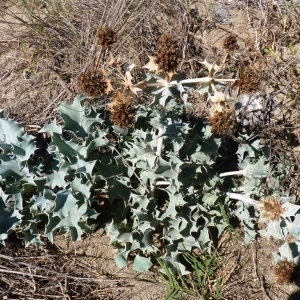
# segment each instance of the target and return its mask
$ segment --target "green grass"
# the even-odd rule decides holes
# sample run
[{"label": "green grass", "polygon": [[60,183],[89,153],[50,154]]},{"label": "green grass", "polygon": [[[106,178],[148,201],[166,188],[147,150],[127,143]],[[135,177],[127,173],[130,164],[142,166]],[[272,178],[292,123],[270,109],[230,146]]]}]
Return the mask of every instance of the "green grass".
[{"label": "green grass", "polygon": [[158,262],[161,268],[161,272],[159,274],[167,290],[164,300],[183,300],[188,299],[211,300],[217,300],[222,299],[222,279],[217,277],[217,272],[224,261],[222,257],[217,253],[207,253],[199,255],[192,254],[189,252],[184,253],[184,261],[189,266],[190,274],[182,275],[179,269],[176,276],[174,276],[166,264],[162,260],[158,259]]}]

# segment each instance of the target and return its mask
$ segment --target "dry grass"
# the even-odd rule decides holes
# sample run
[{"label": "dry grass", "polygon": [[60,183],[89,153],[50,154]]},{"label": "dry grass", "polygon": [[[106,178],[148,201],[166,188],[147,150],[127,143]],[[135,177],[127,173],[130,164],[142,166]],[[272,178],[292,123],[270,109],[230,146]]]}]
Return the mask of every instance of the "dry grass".
[{"label": "dry grass", "polygon": [[131,44],[146,13],[155,3],[155,1],[126,1],[115,1],[110,4],[95,0],[86,2],[77,0],[67,1],[31,1],[27,0],[17,1],[10,0],[0,7],[0,29],[3,41],[0,45],[0,53],[2,53],[0,60],[3,95],[2,102],[6,107],[9,115],[29,124],[43,124],[53,117],[53,111],[62,99],[72,99],[79,91],[74,84],[79,74],[87,69],[97,61],[100,66],[111,58],[105,49],[99,49],[96,39],[97,31],[99,27],[109,26],[117,33],[115,46],[111,50],[114,56],[121,56],[123,61],[128,63],[137,57],[143,55],[144,49],[134,49]]},{"label": "dry grass", "polygon": [[26,297],[26,299],[53,299],[57,298],[62,299],[73,299],[84,294],[90,299],[99,299],[100,295],[102,299],[112,299],[108,297],[113,295],[112,290],[115,289],[115,294],[117,297],[117,286],[127,287],[130,284],[123,281],[119,278],[115,278],[102,274],[87,264],[82,265],[81,258],[70,253],[64,253],[58,248],[54,246],[49,246],[39,250],[32,248],[25,250],[16,236],[15,241],[9,240],[6,248],[1,247],[1,251],[11,255],[6,255],[0,254],[1,265],[0,272],[0,280],[1,284],[0,293],[2,297],[6,296],[11,298],[16,297]]},{"label": "dry grass", "polygon": [[[7,0],[0,8],[0,30],[2,38],[0,45],[0,72],[2,96],[1,102],[6,108],[7,114],[27,124],[40,125],[46,123],[54,116],[53,112],[61,100],[70,100],[81,91],[76,86],[77,77],[88,69],[101,70],[105,67],[106,75],[115,83],[122,79],[109,64],[113,55],[124,71],[132,62],[141,67],[148,61],[148,55],[153,54],[158,36],[172,30],[172,35],[177,37],[182,49],[182,68],[192,70],[195,76],[195,64],[197,52],[194,43],[192,33],[186,34],[194,27],[195,19],[188,15],[182,3],[178,1],[163,3],[156,0],[123,1],[119,0],[108,2],[98,0],[86,1],[75,0],[67,1],[53,1]],[[97,44],[100,28],[109,28],[116,33],[115,42],[108,48]],[[106,97],[98,97],[96,101],[107,102]],[[175,22],[179,26],[172,27]]]},{"label": "dry grass", "polygon": [[[101,245],[101,234],[98,233],[82,242],[68,245],[68,238],[59,239],[54,245],[48,243],[42,248],[38,249],[31,247],[25,249],[22,241],[22,237],[13,235],[8,239],[6,247],[0,246],[0,296],[10,299],[20,299],[25,296],[28,299],[83,299],[83,297],[90,299],[103,299],[107,300],[116,299],[140,299],[140,297],[151,300],[156,298],[145,296],[144,290],[151,289],[151,288],[156,290],[150,294],[163,294],[163,288],[156,282],[154,277],[150,274],[142,276],[134,272],[118,270],[114,265],[112,255],[112,249],[106,245]],[[106,238],[105,242],[109,243]]]}]

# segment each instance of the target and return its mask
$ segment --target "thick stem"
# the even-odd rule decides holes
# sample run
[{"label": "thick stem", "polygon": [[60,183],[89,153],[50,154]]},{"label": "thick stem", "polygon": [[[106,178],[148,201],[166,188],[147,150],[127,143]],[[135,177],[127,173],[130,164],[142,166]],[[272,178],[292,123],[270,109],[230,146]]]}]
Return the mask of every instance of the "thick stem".
[{"label": "thick stem", "polygon": [[245,171],[244,173],[244,170],[239,170],[241,171],[233,171],[221,173],[219,176],[222,177],[236,175],[244,175]]},{"label": "thick stem", "polygon": [[[165,116],[166,112],[166,101],[165,103],[159,112],[159,122],[160,124],[158,128],[157,148],[156,155],[157,157],[161,157],[163,146],[164,136],[166,129],[164,123]],[[156,185],[160,182],[155,182],[157,183],[152,184],[152,191],[154,192]],[[165,180],[163,183],[165,183],[162,185],[166,185],[166,184]]]},{"label": "thick stem", "polygon": [[[209,82],[214,78],[208,77],[202,77],[204,78],[199,78],[187,79],[179,81],[180,84],[189,83],[194,83],[205,82]],[[169,83],[171,84],[176,84],[179,82],[175,81],[173,82]]]},{"label": "thick stem", "polygon": [[[225,79],[217,78],[205,77],[203,78],[199,78],[187,79],[179,81],[180,84],[189,83],[193,83],[208,82],[212,81],[219,82],[232,82],[237,80],[235,79]],[[176,83],[173,84],[177,84],[177,80]],[[169,83],[171,84],[174,82]]]},{"label": "thick stem", "polygon": [[214,93],[218,93],[218,92],[214,84],[215,83],[211,83],[212,91],[213,89]]},{"label": "thick stem", "polygon": [[164,135],[166,130],[165,127],[164,122],[166,111],[166,100],[163,106],[159,112],[159,122],[160,124],[158,128],[159,132],[158,130],[157,148],[156,154],[159,158],[161,156],[163,145]]},{"label": "thick stem", "polygon": [[170,185],[170,182],[168,181],[155,181],[152,185],[152,189],[154,190],[155,188],[160,186],[161,187],[165,186],[166,187]]},{"label": "thick stem", "polygon": [[157,186],[161,186],[168,185],[166,186],[170,185],[170,182],[169,181],[158,181],[154,184]]},{"label": "thick stem", "polygon": [[165,129],[162,125],[159,129],[158,136],[159,134],[158,138],[157,147],[156,156],[159,156],[160,158],[161,154],[163,145],[163,141],[164,137]]}]

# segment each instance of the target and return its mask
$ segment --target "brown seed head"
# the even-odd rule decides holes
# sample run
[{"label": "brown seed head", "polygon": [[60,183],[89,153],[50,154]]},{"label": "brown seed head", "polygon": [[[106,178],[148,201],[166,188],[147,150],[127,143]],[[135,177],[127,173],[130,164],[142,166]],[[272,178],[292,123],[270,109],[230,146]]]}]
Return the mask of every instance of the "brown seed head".
[{"label": "brown seed head", "polygon": [[286,209],[282,207],[282,203],[280,199],[278,197],[274,196],[268,196],[262,200],[259,206],[259,209],[262,217],[267,220],[270,221],[272,221],[279,220],[281,215],[282,215],[285,210]]},{"label": "brown seed head", "polygon": [[232,35],[227,36],[224,40],[223,43],[224,50],[225,49],[229,51],[232,52],[235,50],[239,49],[239,45],[237,44],[237,40],[236,36]]},{"label": "brown seed head", "polygon": [[108,105],[108,109],[110,110],[110,118],[112,122],[121,128],[126,128],[130,126],[134,123],[135,118],[135,114],[136,108],[135,110],[134,104],[131,97],[128,95],[123,94],[119,92],[117,92],[117,94],[113,97],[113,101]]},{"label": "brown seed head", "polygon": [[231,129],[231,130],[235,127],[235,123],[236,123],[234,118],[233,109],[227,108],[225,108],[221,111],[217,111],[212,115],[209,117],[210,123],[212,127],[212,131],[218,134],[219,135],[224,134],[227,130]]},{"label": "brown seed head", "polygon": [[157,42],[157,45],[156,50],[154,54],[155,58],[155,63],[158,65],[159,69],[167,72],[171,72],[176,70],[181,59],[181,53],[178,42],[172,37],[170,35],[166,34],[161,36],[160,36]]},{"label": "brown seed head", "polygon": [[116,35],[115,31],[108,27],[99,27],[97,33],[97,44],[102,46],[106,46],[108,47],[115,43],[116,39]]},{"label": "brown seed head", "polygon": [[295,275],[297,267],[296,264],[285,259],[285,260],[278,262],[276,266],[275,267],[275,273],[276,279],[279,284],[287,284],[293,282],[295,278]]},{"label": "brown seed head", "polygon": [[236,85],[240,87],[239,88],[240,94],[247,93],[253,93],[258,92],[261,86],[262,74],[261,68],[260,70],[259,64],[252,64],[247,66],[241,68],[239,72],[239,77],[236,83]]},{"label": "brown seed head", "polygon": [[104,73],[102,73],[98,71],[88,70],[80,74],[77,80],[77,85],[80,90],[87,95],[93,97],[97,97],[100,95],[105,93],[108,86],[107,81],[107,80],[103,74]]}]

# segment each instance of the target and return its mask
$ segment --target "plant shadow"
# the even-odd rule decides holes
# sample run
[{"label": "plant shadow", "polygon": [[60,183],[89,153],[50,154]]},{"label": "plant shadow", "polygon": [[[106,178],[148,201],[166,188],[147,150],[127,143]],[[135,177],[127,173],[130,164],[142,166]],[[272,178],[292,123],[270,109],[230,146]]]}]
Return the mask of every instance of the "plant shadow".
[{"label": "plant shadow", "polygon": [[289,296],[288,300],[299,300],[300,298],[300,291],[298,291]]}]

